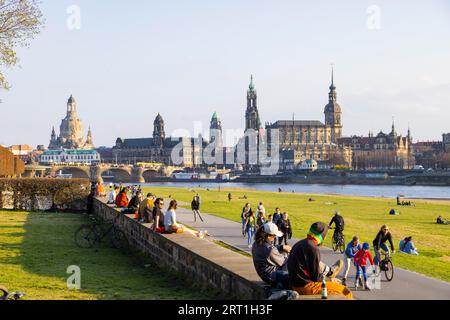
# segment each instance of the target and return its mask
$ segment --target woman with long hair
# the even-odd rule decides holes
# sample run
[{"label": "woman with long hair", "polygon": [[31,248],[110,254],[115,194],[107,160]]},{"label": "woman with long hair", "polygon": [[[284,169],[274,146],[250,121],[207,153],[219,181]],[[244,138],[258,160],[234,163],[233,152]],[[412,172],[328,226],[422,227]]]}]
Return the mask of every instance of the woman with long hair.
[{"label": "woman with long hair", "polygon": [[176,200],[172,200],[169,205],[169,207],[167,211],[164,216],[164,224],[166,233],[183,233],[184,231],[184,226],[181,226],[183,225],[177,223],[176,218],[177,201]]}]

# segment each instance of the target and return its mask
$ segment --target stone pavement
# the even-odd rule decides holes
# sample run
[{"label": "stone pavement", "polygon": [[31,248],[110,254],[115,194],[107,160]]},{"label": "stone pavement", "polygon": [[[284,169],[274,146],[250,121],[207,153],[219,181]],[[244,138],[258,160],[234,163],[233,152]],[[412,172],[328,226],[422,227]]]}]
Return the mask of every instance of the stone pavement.
[{"label": "stone pavement", "polygon": [[[349,276],[348,286],[353,291],[355,299],[372,300],[378,300],[382,299],[391,300],[400,300],[433,299],[446,300],[450,299],[450,283],[445,282],[399,268],[395,268],[394,278],[392,282],[386,282],[383,277],[380,284],[381,289],[375,289],[371,291],[354,290],[353,286],[355,275],[355,268],[352,266]],[[198,219],[195,223],[193,214],[190,210],[182,208],[178,208],[177,215],[179,222],[197,230],[207,230],[210,238],[222,241],[236,248],[249,253],[251,251],[247,245],[247,239],[243,238],[241,230],[241,224],[209,214],[201,213],[205,222],[203,223]],[[343,256],[339,253],[334,253],[330,248],[322,248],[321,252],[323,261],[330,265]],[[294,244],[299,239],[291,239],[290,244]],[[393,258],[395,265],[395,254]]]}]

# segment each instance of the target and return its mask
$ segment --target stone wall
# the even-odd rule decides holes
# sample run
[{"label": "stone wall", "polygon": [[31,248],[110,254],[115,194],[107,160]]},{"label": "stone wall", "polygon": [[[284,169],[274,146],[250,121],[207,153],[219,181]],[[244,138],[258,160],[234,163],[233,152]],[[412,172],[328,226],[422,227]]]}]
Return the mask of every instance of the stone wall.
[{"label": "stone wall", "polygon": [[[162,269],[179,273],[183,275],[198,287],[218,291],[226,298],[259,300],[265,298],[265,291],[262,282],[256,273],[251,259],[242,255],[222,247],[206,239],[200,239],[188,232],[181,234],[162,235],[152,232],[149,225],[139,223],[130,215],[121,215],[117,222],[120,229],[125,232],[131,246],[152,259]],[[120,214],[118,210],[106,204],[100,199],[94,199],[94,213],[105,219],[110,220]]]}]

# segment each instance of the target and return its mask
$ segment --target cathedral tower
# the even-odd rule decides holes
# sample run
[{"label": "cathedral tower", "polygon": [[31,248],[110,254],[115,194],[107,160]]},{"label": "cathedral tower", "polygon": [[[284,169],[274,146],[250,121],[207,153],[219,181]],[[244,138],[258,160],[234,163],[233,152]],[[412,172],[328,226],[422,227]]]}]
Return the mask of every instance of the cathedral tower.
[{"label": "cathedral tower", "polygon": [[210,141],[211,143],[215,141],[216,137],[218,138],[218,141],[216,141],[216,145],[220,147],[221,146],[223,141],[222,138],[222,126],[221,121],[218,116],[216,112],[214,112],[210,124]]},{"label": "cathedral tower", "polygon": [[341,120],[342,112],[340,105],[337,102],[337,97],[336,88],[334,84],[334,69],[332,69],[332,76],[330,89],[329,96],[329,103],[326,105],[324,113],[325,113],[325,122],[326,126],[331,128],[331,143],[337,143],[337,141],[342,135],[342,124]]},{"label": "cathedral tower", "polygon": [[162,148],[164,145],[165,136],[164,121],[161,115],[158,113],[157,117],[155,118],[154,125],[154,130],[153,135],[154,145]]},{"label": "cathedral tower", "polygon": [[245,131],[252,129],[257,131],[261,128],[261,124],[258,110],[257,105],[257,94],[253,81],[253,76],[251,76],[251,81],[249,86],[249,90],[247,92],[247,102],[246,117],[245,115],[246,120],[246,124]]}]

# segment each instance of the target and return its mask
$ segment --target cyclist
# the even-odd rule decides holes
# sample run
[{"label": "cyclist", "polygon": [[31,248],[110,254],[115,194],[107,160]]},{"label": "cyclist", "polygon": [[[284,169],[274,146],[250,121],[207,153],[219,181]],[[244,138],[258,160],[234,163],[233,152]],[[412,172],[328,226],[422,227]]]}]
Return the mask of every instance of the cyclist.
[{"label": "cyclist", "polygon": [[330,229],[331,228],[333,223],[335,224],[335,228],[333,236],[334,241],[337,243],[338,243],[339,235],[342,239],[343,237],[344,226],[345,224],[344,219],[341,215],[340,212],[336,211],[332,219],[329,224]]},{"label": "cyclist", "polygon": [[378,233],[376,237],[373,241],[375,256],[374,263],[375,261],[375,270],[378,274],[378,267],[379,263],[381,260],[381,250],[382,250],[388,254],[390,254],[389,248],[387,246],[385,241],[389,241],[392,253],[395,253],[395,251],[393,243],[392,236],[387,225],[383,225]]}]

